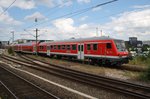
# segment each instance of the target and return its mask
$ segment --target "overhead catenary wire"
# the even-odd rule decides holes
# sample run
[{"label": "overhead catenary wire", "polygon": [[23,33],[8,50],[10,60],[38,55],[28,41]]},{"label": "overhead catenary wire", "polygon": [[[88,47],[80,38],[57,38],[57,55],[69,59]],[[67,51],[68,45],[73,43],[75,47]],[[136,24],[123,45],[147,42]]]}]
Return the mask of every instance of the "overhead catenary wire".
[{"label": "overhead catenary wire", "polygon": [[86,12],[93,9],[104,5],[118,1],[119,0],[112,0],[110,1],[98,4],[94,6],[82,9],[74,11],[74,12],[66,14],[56,17],[55,18],[44,21],[40,22],[42,23],[37,23],[36,25],[32,25],[26,28],[30,28],[38,25],[44,24],[52,20],[53,20],[65,17],[67,16],[72,17]]},{"label": "overhead catenary wire", "polygon": [[[117,24],[121,24],[125,23],[126,24],[130,24],[126,22],[130,22],[135,23],[135,21],[137,21],[141,23],[141,22],[145,22],[145,21],[150,19],[150,17],[146,17],[146,18],[143,19],[143,18],[138,19],[126,20],[118,22],[117,23]],[[68,16],[66,19],[72,17],[73,17],[79,14],[82,14],[82,12],[78,13],[77,13],[73,15]],[[105,18],[109,17],[113,15],[117,15],[115,14],[117,13],[105,16],[98,18],[99,19]],[[43,26],[47,26],[49,25],[45,25]],[[121,11],[122,12],[121,10],[119,13],[119,15]],[[98,20],[97,19],[97,21],[98,21]],[[49,23],[48,22],[48,24],[49,24]],[[108,24],[108,23],[107,22],[107,24]],[[95,29],[95,26],[94,27]]]},{"label": "overhead catenary wire", "polygon": [[[54,12],[53,9],[55,9],[64,5],[69,2],[76,1],[74,0],[65,0],[67,1],[63,1],[63,2],[56,5],[56,6],[49,10],[44,12],[46,15],[47,17],[50,13],[51,12],[47,12],[51,10]],[[30,26],[25,29],[21,29],[23,30],[28,33],[28,34],[33,36],[31,32],[30,31],[29,33],[27,29],[31,27],[32,26]],[[34,26],[34,25],[35,24],[31,25]],[[56,12],[56,11],[55,10],[55,12]],[[53,14],[54,14],[55,13],[53,13]],[[37,18],[36,17],[36,19],[37,19]]]},{"label": "overhead catenary wire", "polygon": [[[76,1],[74,0],[67,0],[62,3],[58,4],[52,8],[47,11],[44,12],[47,17],[49,14],[51,14],[50,11],[51,10],[58,8],[66,4],[67,3],[71,2],[72,1]],[[58,12],[54,10],[53,13],[54,14],[56,12]]]},{"label": "overhead catenary wire", "polygon": [[17,0],[15,0],[3,11],[0,15],[0,16],[4,14],[16,1]]}]

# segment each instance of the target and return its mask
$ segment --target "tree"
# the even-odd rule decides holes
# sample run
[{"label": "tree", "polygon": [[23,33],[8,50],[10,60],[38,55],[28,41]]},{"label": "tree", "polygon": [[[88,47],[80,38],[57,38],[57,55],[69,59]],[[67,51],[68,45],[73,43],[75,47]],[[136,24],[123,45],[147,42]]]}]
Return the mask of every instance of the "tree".
[{"label": "tree", "polygon": [[148,49],[150,46],[148,45],[143,45],[142,49],[142,53],[144,51],[148,51]]}]

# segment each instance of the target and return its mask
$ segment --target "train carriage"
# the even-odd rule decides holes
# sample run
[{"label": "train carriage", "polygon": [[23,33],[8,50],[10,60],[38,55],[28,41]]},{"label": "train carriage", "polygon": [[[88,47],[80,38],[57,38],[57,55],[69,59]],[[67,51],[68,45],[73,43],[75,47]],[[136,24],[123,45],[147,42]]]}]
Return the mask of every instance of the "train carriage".
[{"label": "train carriage", "polygon": [[38,44],[38,53],[43,54],[45,54],[46,56],[47,52],[47,42],[42,42]]},{"label": "train carriage", "polygon": [[[72,39],[68,40],[58,41],[53,41],[48,43],[44,43],[43,47],[46,46],[48,46],[42,51],[48,54],[47,55],[51,56],[56,56],[59,58],[64,57],[75,58],[80,60],[84,60],[87,59],[94,62],[95,63],[102,64],[100,63],[114,64],[118,64],[127,63],[128,61],[128,52],[125,47],[124,41],[123,40],[115,39],[107,37],[94,37],[92,38]],[[42,46],[42,44],[39,45]]]},{"label": "train carriage", "polygon": [[14,51],[19,52],[23,51],[22,50],[22,44],[17,44],[13,45],[13,47]]},{"label": "train carriage", "polygon": [[30,53],[34,53],[32,54],[36,53],[36,43],[34,42],[29,42],[27,43],[15,44],[14,46],[14,50],[17,52]]},{"label": "train carriage", "polygon": [[[109,64],[114,65],[119,64],[128,63],[128,52],[126,49],[125,44],[123,40],[115,39],[108,37],[102,36],[104,37],[97,37],[85,38],[73,39],[57,41],[45,42],[38,42],[38,53],[52,57],[56,56],[58,58],[66,57],[72,59],[72,58],[80,60],[87,60],[93,63],[100,64]],[[20,51],[26,53],[36,53],[36,43],[34,42],[29,42],[31,43],[17,44],[15,46],[16,51]]]}]

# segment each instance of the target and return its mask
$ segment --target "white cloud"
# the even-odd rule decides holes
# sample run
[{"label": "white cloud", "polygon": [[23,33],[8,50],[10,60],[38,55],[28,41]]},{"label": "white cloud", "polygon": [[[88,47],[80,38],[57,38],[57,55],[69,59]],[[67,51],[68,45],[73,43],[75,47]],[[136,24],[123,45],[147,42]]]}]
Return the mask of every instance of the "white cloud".
[{"label": "white cloud", "polygon": [[121,14],[117,17],[113,17],[111,22],[109,22],[100,26],[105,32],[110,33],[111,33],[112,36],[116,38],[128,39],[129,36],[135,36],[142,40],[149,39],[150,37],[150,9],[144,9],[146,10],[134,11],[126,12]]},{"label": "white cloud", "polygon": [[45,5],[49,7],[54,7],[55,5],[55,0],[34,0],[37,4],[38,5]]},{"label": "white cloud", "polygon": [[[64,19],[66,18],[64,18],[53,21],[52,24],[55,26],[53,27],[46,27],[41,29],[47,29],[47,32],[43,34],[45,35],[43,36],[41,36],[40,39],[48,39],[59,40],[68,39],[72,37],[78,38],[82,38],[96,36],[96,27],[99,27],[99,31],[98,33],[100,37],[100,30],[103,30],[103,35],[108,36],[108,35],[111,37],[121,39],[128,40],[130,36],[134,36],[138,37],[139,40],[149,40],[150,36],[150,9],[142,9],[144,10],[136,11],[131,11],[122,13],[115,17],[112,17],[110,22],[108,22],[104,24],[88,24],[86,23],[78,25],[80,26],[75,26],[75,21],[71,18]],[[42,31],[39,32],[43,33]]]},{"label": "white cloud", "polygon": [[[19,21],[18,21],[13,18],[12,18],[6,11],[4,15],[3,13],[0,17],[0,21],[2,24],[11,25],[9,24],[14,25],[21,25],[23,23]],[[3,11],[3,10],[0,6],[0,13],[4,12]]]},{"label": "white cloud", "polygon": [[85,21],[88,17],[89,16],[84,16],[80,18],[80,21]]},{"label": "white cloud", "polygon": [[73,4],[73,0],[56,0],[56,4],[62,5],[59,7],[68,6],[69,6]]},{"label": "white cloud", "polygon": [[87,24],[83,24],[79,26],[79,29],[87,29],[89,26]]},{"label": "white cloud", "polygon": [[64,19],[66,18],[61,18],[63,19],[58,19],[52,22],[55,27],[63,32],[70,33],[75,31],[75,27],[73,26],[74,24],[74,20],[70,18]]},{"label": "white cloud", "polygon": [[[72,4],[72,0],[16,0],[16,2],[10,7],[17,7],[23,9],[31,9],[35,8],[39,5],[41,5],[49,7],[55,7],[56,5],[60,5],[60,7],[64,6],[68,6]],[[0,7],[5,8],[6,8],[15,0],[0,0]]]},{"label": "white cloud", "polygon": [[35,20],[36,17],[39,21],[42,20],[46,19],[45,15],[44,17],[40,12],[36,12],[31,15],[26,16],[24,19],[27,20],[31,20],[31,21]]},{"label": "white cloud", "polygon": [[92,1],[90,0],[76,0],[80,3],[90,3]]},{"label": "white cloud", "polygon": [[34,0],[37,5],[43,5],[49,7],[54,7],[58,5],[61,7],[66,6],[68,6],[72,5],[72,0]]},{"label": "white cloud", "polygon": [[[4,26],[0,26],[0,40],[3,41],[11,40],[12,42],[12,36],[11,31],[15,29],[13,27],[9,27],[2,25]],[[15,38],[16,36],[16,31],[15,33]]]},{"label": "white cloud", "polygon": [[[12,6],[12,7],[15,6],[22,9],[31,9],[35,7],[35,2],[32,0],[16,0],[16,1]],[[15,0],[0,0],[0,6],[6,8]]]}]

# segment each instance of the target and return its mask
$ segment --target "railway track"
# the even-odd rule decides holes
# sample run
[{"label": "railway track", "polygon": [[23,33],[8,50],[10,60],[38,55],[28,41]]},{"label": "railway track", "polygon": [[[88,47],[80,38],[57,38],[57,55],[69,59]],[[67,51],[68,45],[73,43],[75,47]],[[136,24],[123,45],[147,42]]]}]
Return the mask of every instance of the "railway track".
[{"label": "railway track", "polygon": [[[122,66],[112,66],[106,65],[102,65],[99,67],[112,68],[113,69],[124,70],[136,72],[143,72],[147,70],[144,68],[136,67],[124,65]],[[81,62],[82,61],[74,60],[66,59],[64,58],[63,60],[67,61],[71,62],[69,61],[76,63],[81,63]],[[86,61],[82,62],[82,63],[87,64],[91,64],[87,61]],[[17,54],[20,55],[22,54]],[[43,57],[42,55],[41,57]],[[32,58],[31,56],[30,58]],[[56,57],[55,59],[57,59]],[[28,55],[28,57],[29,57],[29,56]],[[44,57],[45,59],[45,56]],[[92,63],[92,65],[93,65],[93,64]]]},{"label": "railway track", "polygon": [[15,99],[23,99],[27,98],[25,99],[29,98],[32,99],[30,98],[34,99],[32,98],[37,99],[59,99],[58,97],[43,89],[36,85],[25,79],[13,72],[7,69],[2,66],[0,66],[0,75],[1,83],[7,90],[10,94],[9,96],[12,96],[8,98]]},{"label": "railway track", "polygon": [[[113,91],[123,94],[128,96],[128,95],[132,96],[136,98],[143,99],[149,99],[150,97],[150,87],[146,86],[139,85],[128,82],[118,80],[101,76],[90,74],[82,72],[79,71],[66,68],[54,64],[50,64],[45,62],[36,60],[36,61],[30,58],[23,56],[21,56],[29,62],[27,63],[25,63],[21,62],[21,60],[13,58],[14,57],[3,56],[3,58],[7,60],[12,61],[19,64],[31,67],[32,68],[40,70],[54,75],[60,76],[65,78],[70,79],[74,81],[78,81],[78,82],[93,86],[98,88],[102,88]],[[32,64],[28,63],[31,62],[32,62]]]},{"label": "railway track", "polygon": [[11,98],[16,99],[17,99],[16,95],[14,95],[12,91],[1,81],[0,82],[0,97],[3,99],[7,99],[11,97]]}]

